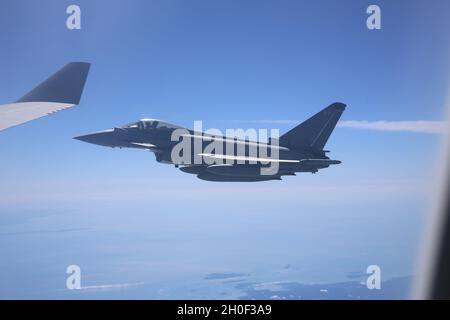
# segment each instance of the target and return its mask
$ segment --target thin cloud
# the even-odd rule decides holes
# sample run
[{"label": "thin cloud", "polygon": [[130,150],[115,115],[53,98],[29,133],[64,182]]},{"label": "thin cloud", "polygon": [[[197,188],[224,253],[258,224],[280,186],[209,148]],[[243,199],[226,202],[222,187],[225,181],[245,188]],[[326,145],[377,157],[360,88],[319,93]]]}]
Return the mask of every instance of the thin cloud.
[{"label": "thin cloud", "polygon": [[447,132],[448,128],[448,123],[444,121],[427,121],[423,120],[413,121],[366,121],[350,120],[348,121],[340,121],[338,124],[339,127],[360,129],[375,130],[386,131],[409,132],[419,133],[438,134],[442,134]]},{"label": "thin cloud", "polygon": [[94,291],[102,291],[119,290],[137,286],[140,286],[144,284],[143,282],[138,282],[136,283],[131,283],[113,284],[97,285],[87,286],[83,286],[79,289],[77,290]]},{"label": "thin cloud", "polygon": [[49,230],[42,230],[30,231],[12,232],[0,233],[0,237],[5,236],[25,235],[43,234],[56,233],[60,233],[71,232],[89,230],[89,228],[69,228],[69,229]]},{"label": "thin cloud", "polygon": [[[365,130],[391,131],[402,132],[424,133],[431,134],[443,134],[448,132],[449,123],[445,121],[430,121],[426,120],[404,121],[391,121],[381,120],[377,121],[355,120],[347,120],[345,121],[339,121],[337,126],[343,128],[349,128]],[[297,120],[250,120],[246,121],[242,120],[236,120],[233,122],[240,123],[269,124],[272,125],[297,125],[303,121]]]}]

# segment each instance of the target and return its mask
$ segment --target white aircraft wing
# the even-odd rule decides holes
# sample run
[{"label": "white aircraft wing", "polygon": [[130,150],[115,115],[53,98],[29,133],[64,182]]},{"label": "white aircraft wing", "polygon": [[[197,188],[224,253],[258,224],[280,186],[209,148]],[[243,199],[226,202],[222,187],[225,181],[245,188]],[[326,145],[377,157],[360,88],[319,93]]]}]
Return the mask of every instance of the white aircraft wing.
[{"label": "white aircraft wing", "polygon": [[14,103],[4,105],[0,105],[0,131],[50,114],[59,111],[75,106],[79,103],[84,86],[90,67],[90,63],[77,62],[73,62],[67,64],[54,74],[31,91]]}]

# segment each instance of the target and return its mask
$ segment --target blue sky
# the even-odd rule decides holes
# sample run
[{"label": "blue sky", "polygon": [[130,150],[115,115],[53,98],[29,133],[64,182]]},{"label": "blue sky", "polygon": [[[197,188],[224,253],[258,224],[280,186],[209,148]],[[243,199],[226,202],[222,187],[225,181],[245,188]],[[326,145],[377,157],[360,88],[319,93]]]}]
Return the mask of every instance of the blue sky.
[{"label": "blue sky", "polygon": [[[366,28],[366,8],[372,1],[199,1],[1,1],[0,5],[0,104],[14,101],[68,61],[85,61],[93,63],[80,106],[1,132],[0,220],[4,240],[0,252],[12,258],[1,262],[0,297],[56,297],[64,287],[64,267],[73,261],[84,267],[90,284],[144,282],[149,288],[124,297],[160,297],[155,292],[167,288],[169,297],[184,297],[202,274],[217,272],[240,272],[253,275],[255,281],[277,281],[283,278],[304,283],[339,281],[350,271],[363,271],[369,263],[379,263],[387,277],[411,275],[427,198],[433,179],[440,135],[434,134],[337,128],[327,145],[332,157],[344,163],[314,175],[289,176],[285,181],[256,184],[210,184],[155,162],[152,154],[138,150],[112,150],[72,140],[74,136],[131,122],[142,117],[158,118],[191,127],[194,120],[204,120],[204,127],[228,128],[257,126],[287,130],[294,124],[277,124],[277,120],[301,121],[336,100],[349,105],[341,120],[372,121],[443,121],[448,92],[449,1],[375,1],[382,9],[382,30],[370,31]],[[65,26],[67,5],[77,3],[82,9],[82,30],[68,31]],[[276,270],[286,264],[298,266],[294,274],[280,275]],[[40,266],[32,275],[27,271],[32,264]],[[203,298],[217,294],[203,288]],[[43,255],[37,255],[29,246],[36,246]],[[13,279],[31,278],[36,284]],[[21,286],[34,293],[27,296]]]}]

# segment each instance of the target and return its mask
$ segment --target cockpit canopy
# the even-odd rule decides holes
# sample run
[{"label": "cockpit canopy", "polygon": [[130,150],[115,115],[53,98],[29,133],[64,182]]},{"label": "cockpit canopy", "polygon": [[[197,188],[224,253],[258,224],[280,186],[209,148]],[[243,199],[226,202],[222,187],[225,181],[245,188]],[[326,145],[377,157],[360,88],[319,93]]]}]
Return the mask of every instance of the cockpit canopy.
[{"label": "cockpit canopy", "polygon": [[128,124],[122,127],[122,128],[126,129],[135,128],[142,130],[158,129],[160,128],[175,129],[182,128],[179,126],[175,125],[162,121],[155,119],[142,119],[138,121]]}]

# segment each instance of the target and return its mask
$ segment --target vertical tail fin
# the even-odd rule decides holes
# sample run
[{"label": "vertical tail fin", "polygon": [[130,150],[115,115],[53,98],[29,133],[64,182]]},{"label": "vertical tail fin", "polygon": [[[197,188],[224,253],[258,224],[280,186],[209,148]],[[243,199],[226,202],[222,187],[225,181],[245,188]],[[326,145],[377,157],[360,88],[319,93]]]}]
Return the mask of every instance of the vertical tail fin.
[{"label": "vertical tail fin", "polygon": [[280,144],[285,145],[294,150],[299,149],[311,149],[317,151],[322,151],[336,125],[341,115],[345,109],[346,105],[342,103],[334,103],[329,106],[289,131],[280,137]]}]

